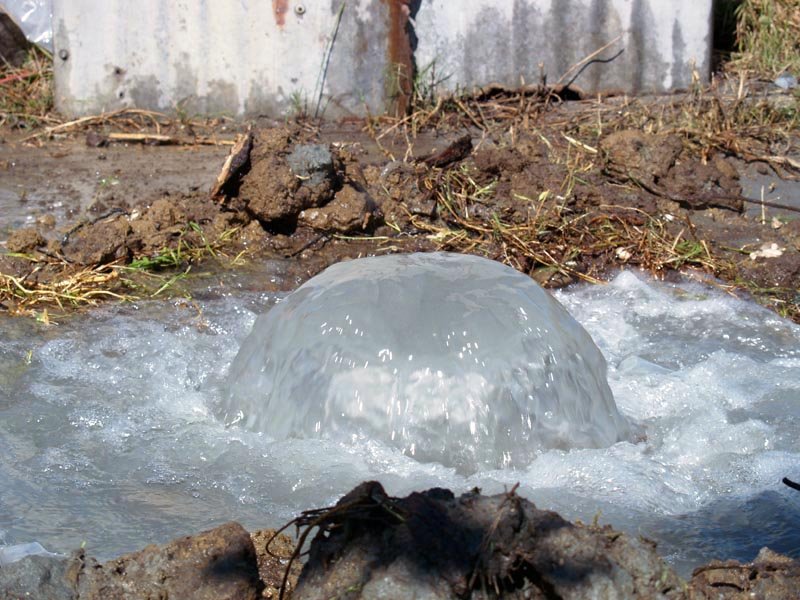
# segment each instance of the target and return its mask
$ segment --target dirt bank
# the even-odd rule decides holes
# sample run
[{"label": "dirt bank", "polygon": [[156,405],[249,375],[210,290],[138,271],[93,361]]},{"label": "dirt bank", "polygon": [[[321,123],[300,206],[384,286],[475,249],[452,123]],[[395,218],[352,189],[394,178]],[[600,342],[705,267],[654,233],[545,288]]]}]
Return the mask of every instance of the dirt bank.
[{"label": "dirt bank", "polygon": [[[34,147],[10,143],[0,147],[0,165],[6,172],[6,199],[22,182],[31,192],[18,194],[18,205],[25,205],[38,187],[49,190],[51,200],[38,210],[17,206],[15,224],[4,223],[6,254],[0,257],[0,306],[16,314],[93,302],[104,295],[119,297],[153,294],[139,274],[167,269],[179,272],[200,261],[214,259],[231,268],[253,258],[291,258],[296,280],[303,280],[335,261],[370,253],[441,250],[476,253],[510,264],[548,287],[561,286],[577,280],[599,281],[618,268],[641,268],[663,278],[676,270],[691,269],[734,294],[752,294],[785,316],[799,320],[800,226],[796,211],[772,200],[756,207],[742,195],[740,173],[749,168],[793,178],[795,159],[774,154],[766,141],[756,137],[704,144],[699,134],[677,126],[684,112],[679,98],[642,101],[569,102],[510,109],[506,96],[489,96],[450,112],[432,110],[426,118],[317,125],[303,121],[260,128],[242,136],[225,172],[216,180],[228,147],[201,146],[173,148],[87,147],[82,139]],[[656,111],[674,113],[672,127],[650,125]],[[694,117],[707,118],[714,105],[695,98]],[[56,284],[73,283],[70,294],[60,296]],[[99,172],[110,160],[120,166]]]},{"label": "dirt bank", "polygon": [[[655,544],[602,526],[568,522],[552,511],[543,511],[514,491],[486,497],[477,489],[457,497],[449,490],[436,488],[399,498],[389,497],[378,482],[365,482],[344,496],[334,507],[306,511],[294,521],[301,533],[298,543],[273,531],[246,532],[238,523],[228,523],[209,531],[131,553],[101,564],[79,549],[69,557],[33,556],[0,568],[0,596],[83,599],[172,597],[221,599],[292,598],[475,598],[596,598],[601,597],[695,599],[794,598],[800,578],[799,562],[763,549],[751,564],[716,561],[696,569],[690,581],[683,580],[657,555]],[[313,536],[306,561],[299,558],[299,549],[309,534]]]}]

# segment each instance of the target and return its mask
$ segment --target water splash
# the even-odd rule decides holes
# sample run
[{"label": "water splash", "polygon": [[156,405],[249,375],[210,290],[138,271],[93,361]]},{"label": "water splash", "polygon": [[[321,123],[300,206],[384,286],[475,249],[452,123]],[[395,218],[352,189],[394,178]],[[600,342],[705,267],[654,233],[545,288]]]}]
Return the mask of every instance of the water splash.
[{"label": "water splash", "polygon": [[545,449],[601,448],[630,437],[629,426],[617,409],[607,383],[605,361],[589,335],[556,300],[526,276],[497,262],[478,257],[444,253],[373,257],[337,264],[312,279],[258,319],[231,367],[230,388],[225,409],[227,416],[276,439],[324,437],[330,439],[362,438],[384,442],[423,462],[435,461],[470,473],[482,467],[523,467]]}]

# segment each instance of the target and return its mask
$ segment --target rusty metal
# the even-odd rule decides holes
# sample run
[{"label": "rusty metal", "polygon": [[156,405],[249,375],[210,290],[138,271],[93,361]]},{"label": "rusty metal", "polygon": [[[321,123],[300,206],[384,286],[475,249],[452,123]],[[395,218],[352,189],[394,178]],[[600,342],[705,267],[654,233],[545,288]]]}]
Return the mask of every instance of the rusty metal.
[{"label": "rusty metal", "polygon": [[286,21],[286,14],[288,11],[288,0],[272,0],[273,13],[276,25],[280,28],[284,28]]},{"label": "rusty metal", "polygon": [[413,91],[414,69],[413,54],[411,46],[409,23],[410,11],[409,0],[383,0],[388,6],[388,32],[387,47],[389,67],[386,82],[386,94],[390,110],[397,116],[402,116],[408,111]]}]

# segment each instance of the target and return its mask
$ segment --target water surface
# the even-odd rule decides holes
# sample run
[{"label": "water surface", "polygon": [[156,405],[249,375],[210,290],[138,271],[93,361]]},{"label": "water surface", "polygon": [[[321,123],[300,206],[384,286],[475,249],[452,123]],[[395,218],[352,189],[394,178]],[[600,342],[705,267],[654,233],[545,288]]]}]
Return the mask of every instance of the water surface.
[{"label": "water surface", "polygon": [[363,479],[379,479],[394,496],[433,486],[451,487],[457,494],[477,486],[493,494],[520,482],[520,492],[541,507],[556,509],[569,518],[594,519],[658,540],[660,552],[683,572],[712,558],[752,559],[762,545],[800,557],[800,494],[780,484],[782,476],[800,480],[800,328],[753,304],[694,283],[669,285],[624,272],[606,286],[578,286],[555,295],[590,332],[609,364],[609,382],[620,410],[644,429],[645,442],[620,442],[608,448],[545,452],[524,469],[482,470],[467,476],[435,463],[422,463],[369,438],[340,443],[311,440],[271,441],[267,436],[224,424],[214,416],[227,369],[256,318],[277,297],[241,288],[211,288],[191,302],[150,302],[100,309],[50,328],[28,321],[4,319],[0,324],[0,544],[40,541],[47,549],[65,552],[85,542],[90,553],[102,559],[236,519],[251,529],[280,525],[303,509],[331,504]]}]

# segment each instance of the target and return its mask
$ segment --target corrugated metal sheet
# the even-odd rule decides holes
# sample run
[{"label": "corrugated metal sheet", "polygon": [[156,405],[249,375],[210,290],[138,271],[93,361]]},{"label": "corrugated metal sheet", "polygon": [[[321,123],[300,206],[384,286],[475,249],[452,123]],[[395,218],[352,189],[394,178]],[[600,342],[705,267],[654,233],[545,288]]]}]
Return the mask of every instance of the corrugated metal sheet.
[{"label": "corrugated metal sheet", "polygon": [[575,85],[588,92],[616,90],[632,93],[647,92],[664,92],[687,87],[691,82],[693,65],[702,79],[707,80],[710,71],[712,0],[539,0],[494,2],[490,0],[426,0],[415,19],[419,42],[415,58],[421,71],[434,64],[442,86],[451,90],[472,88],[493,82],[519,86],[521,79],[528,83],[538,83],[543,72],[551,84],[569,81],[579,69],[570,69],[600,49],[607,47],[595,57],[603,61],[624,51],[611,62],[590,64],[575,80]]},{"label": "corrugated metal sheet", "polygon": [[301,110],[314,113],[318,104],[327,116],[375,114],[402,105],[412,83],[411,59],[425,78],[434,64],[437,84],[444,89],[459,90],[496,82],[508,85],[538,81],[541,67],[552,84],[584,57],[616,39],[598,58],[605,58],[622,48],[626,51],[611,63],[590,65],[575,82],[588,91],[615,89],[626,91],[664,91],[688,85],[691,75],[688,67],[693,61],[702,77],[709,73],[711,0],[459,0],[268,0],[141,0],[135,3],[124,0],[54,0],[54,30],[57,107],[69,115],[82,115],[132,106],[160,110],[177,110],[191,114],[265,115],[278,116]]}]

